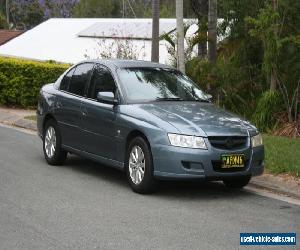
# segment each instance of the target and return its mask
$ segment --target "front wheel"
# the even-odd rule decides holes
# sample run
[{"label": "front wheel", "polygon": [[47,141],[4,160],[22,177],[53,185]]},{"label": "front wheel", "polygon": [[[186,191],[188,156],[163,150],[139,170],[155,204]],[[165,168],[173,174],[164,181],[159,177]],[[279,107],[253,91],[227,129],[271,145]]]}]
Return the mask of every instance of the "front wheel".
[{"label": "front wheel", "polygon": [[156,182],[153,176],[153,167],[152,156],[150,148],[147,142],[141,137],[136,137],[131,141],[127,150],[126,161],[126,172],[129,183],[133,191],[142,194],[150,193],[155,191],[156,186]]},{"label": "front wheel", "polygon": [[251,178],[250,176],[247,176],[243,177],[239,177],[227,179],[223,180],[223,184],[224,183],[226,187],[233,188],[242,188],[248,184]]},{"label": "front wheel", "polygon": [[60,165],[64,163],[66,159],[67,155],[67,152],[61,148],[61,137],[59,129],[56,122],[53,120],[49,120],[46,124],[44,129],[43,138],[43,148],[44,156],[48,164],[53,165]]}]

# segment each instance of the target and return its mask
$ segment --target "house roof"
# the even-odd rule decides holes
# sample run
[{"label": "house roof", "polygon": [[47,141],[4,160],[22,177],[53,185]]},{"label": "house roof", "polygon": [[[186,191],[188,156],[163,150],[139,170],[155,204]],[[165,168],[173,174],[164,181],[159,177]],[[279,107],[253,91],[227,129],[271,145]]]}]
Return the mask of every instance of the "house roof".
[{"label": "house roof", "polygon": [[[59,62],[76,63],[85,59],[91,59],[99,57],[99,39],[102,40],[102,50],[115,51],[113,47],[113,42],[117,38],[129,38],[131,41],[135,50],[139,52],[138,60],[151,60],[151,41],[152,19],[133,19],[111,18],[52,18],[29,30],[4,45],[0,46],[0,55],[14,57],[45,61],[48,60],[54,60]],[[173,30],[176,26],[176,19],[160,19],[160,34]],[[169,55],[167,50],[165,41],[160,41],[160,62],[165,63],[168,61]]]},{"label": "house roof", "polygon": [[[104,19],[103,21],[97,22],[86,29],[78,33],[78,36],[83,37],[87,37],[110,38],[119,38],[138,39],[151,40],[152,36],[152,19],[131,19],[125,20],[120,19],[106,20]],[[161,19],[160,26],[159,35],[162,35],[163,33],[167,33],[174,29],[176,26],[174,19]]]},{"label": "house roof", "polygon": [[24,32],[25,31],[12,30],[8,30],[0,29],[0,45],[2,45],[6,43],[12,39],[18,36]]}]

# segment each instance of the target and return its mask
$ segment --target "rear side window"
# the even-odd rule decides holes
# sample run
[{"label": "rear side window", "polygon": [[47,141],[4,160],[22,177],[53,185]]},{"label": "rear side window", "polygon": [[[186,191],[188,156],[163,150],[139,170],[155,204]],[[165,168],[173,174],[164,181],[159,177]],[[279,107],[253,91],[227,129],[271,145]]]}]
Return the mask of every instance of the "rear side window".
[{"label": "rear side window", "polygon": [[72,93],[76,95],[83,96],[85,91],[85,88],[88,82],[93,68],[93,64],[91,63],[85,63],[77,66],[73,75],[71,79],[69,88],[68,92]]},{"label": "rear side window", "polygon": [[99,65],[96,65],[94,71],[92,75],[89,89],[88,93],[88,97],[92,99],[96,99],[98,92],[106,92],[106,91],[115,93],[116,89],[116,85],[112,76],[109,70],[106,68]]},{"label": "rear side window", "polygon": [[60,90],[67,91],[68,91],[69,87],[70,81],[75,70],[75,68],[74,68],[70,70],[63,78],[60,84]]}]

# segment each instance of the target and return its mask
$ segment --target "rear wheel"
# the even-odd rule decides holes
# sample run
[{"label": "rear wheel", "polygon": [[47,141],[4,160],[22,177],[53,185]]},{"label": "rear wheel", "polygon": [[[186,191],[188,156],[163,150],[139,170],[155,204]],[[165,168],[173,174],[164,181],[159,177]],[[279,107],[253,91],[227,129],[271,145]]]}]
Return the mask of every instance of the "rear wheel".
[{"label": "rear wheel", "polygon": [[141,137],[136,137],[131,141],[127,150],[126,163],[126,172],[129,183],[133,191],[139,193],[144,194],[154,192],[156,187],[156,182],[153,176],[153,167],[152,156],[150,148],[147,142]]},{"label": "rear wheel", "polygon": [[60,165],[64,163],[66,159],[67,155],[66,151],[62,149],[61,144],[61,135],[57,125],[56,121],[52,120],[48,120],[46,124],[44,129],[43,138],[43,148],[44,156],[48,164],[53,165]]},{"label": "rear wheel", "polygon": [[251,178],[250,176],[247,176],[243,177],[239,177],[227,179],[223,180],[223,184],[224,183],[226,187],[233,188],[242,188],[248,184]]}]

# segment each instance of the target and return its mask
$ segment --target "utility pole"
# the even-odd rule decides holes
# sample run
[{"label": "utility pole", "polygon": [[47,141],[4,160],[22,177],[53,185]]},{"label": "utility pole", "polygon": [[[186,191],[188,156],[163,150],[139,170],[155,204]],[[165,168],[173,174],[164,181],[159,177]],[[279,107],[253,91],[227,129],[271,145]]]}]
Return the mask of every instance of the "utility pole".
[{"label": "utility pole", "polygon": [[152,0],[152,41],[151,60],[153,62],[159,62],[159,21],[160,15],[159,4],[159,0]]},{"label": "utility pole", "polygon": [[183,0],[176,0],[176,13],[177,41],[177,68],[183,73],[185,73],[185,64],[184,45],[184,35],[183,16]]}]

